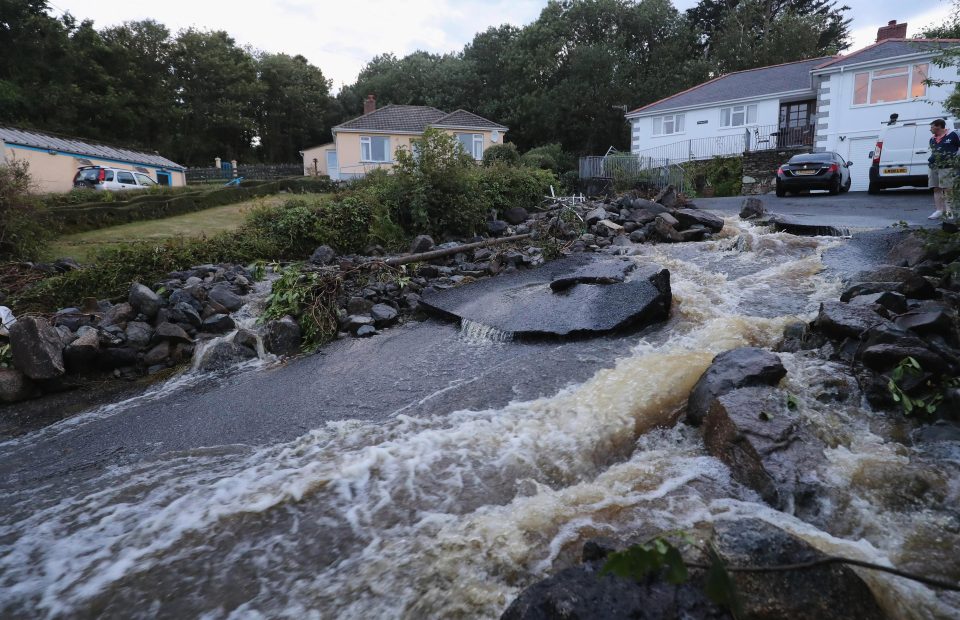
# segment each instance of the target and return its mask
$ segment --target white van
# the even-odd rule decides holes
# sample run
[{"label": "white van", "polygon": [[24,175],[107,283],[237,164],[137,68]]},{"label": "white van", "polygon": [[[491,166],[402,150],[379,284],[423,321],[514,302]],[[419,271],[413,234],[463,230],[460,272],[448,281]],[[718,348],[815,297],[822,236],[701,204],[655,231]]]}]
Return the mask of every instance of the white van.
[{"label": "white van", "polygon": [[[905,187],[913,187],[924,188],[928,187],[928,173],[929,141],[931,134],[929,128],[931,122],[939,117],[899,120],[897,114],[892,114],[889,122],[884,125],[874,151],[871,153],[872,164],[869,170],[869,180],[868,193],[876,194],[885,189]],[[957,128],[960,123],[947,120],[947,127]]]}]

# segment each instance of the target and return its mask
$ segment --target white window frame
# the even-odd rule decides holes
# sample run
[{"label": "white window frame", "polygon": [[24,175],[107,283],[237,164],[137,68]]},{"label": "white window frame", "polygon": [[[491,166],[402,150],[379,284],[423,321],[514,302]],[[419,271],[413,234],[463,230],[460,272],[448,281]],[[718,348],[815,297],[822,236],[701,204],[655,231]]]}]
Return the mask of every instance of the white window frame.
[{"label": "white window frame", "polygon": [[[476,160],[478,161],[482,159],[483,155],[483,135],[475,133],[455,133],[455,138],[464,150]],[[471,148],[469,151],[464,145],[464,138],[470,136]]]},{"label": "white window frame", "polygon": [[[653,117],[652,121],[653,127],[653,136],[675,135],[685,133],[685,113],[678,113]],[[668,127],[671,130],[667,131]]]},{"label": "white window frame", "polygon": [[[391,163],[390,137],[386,136],[360,136],[361,154],[361,162],[376,163]],[[372,139],[385,140],[384,160],[373,159]]]},{"label": "white window frame", "polygon": [[[915,97],[912,95],[915,77],[917,77],[916,67],[925,64],[928,78],[930,73],[930,61],[909,62],[905,65],[879,68],[873,70],[854,73],[853,86],[851,97],[851,108],[859,108],[891,104],[920,99],[926,96],[927,92],[926,85],[924,89],[924,93]],[[871,103],[874,80],[901,76],[907,74],[906,98],[902,99]],[[856,81],[858,77],[867,74],[867,82],[866,103],[855,103],[856,93]],[[888,71],[902,68],[904,72],[879,76],[874,75],[879,71]]]},{"label": "white window frame", "polygon": [[[719,127],[723,129],[732,128],[738,128],[757,125],[758,112],[758,108],[757,104],[742,104],[740,105],[729,106],[720,109]],[[734,121],[736,115],[742,115],[742,121],[738,123]]]}]

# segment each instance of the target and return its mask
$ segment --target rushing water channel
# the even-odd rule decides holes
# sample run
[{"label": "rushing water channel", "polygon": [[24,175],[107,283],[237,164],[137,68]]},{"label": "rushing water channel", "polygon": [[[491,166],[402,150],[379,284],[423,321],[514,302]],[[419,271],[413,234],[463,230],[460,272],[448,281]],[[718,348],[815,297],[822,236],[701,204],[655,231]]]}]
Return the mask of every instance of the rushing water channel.
[{"label": "rushing water channel", "polygon": [[[822,251],[845,240],[799,238],[730,221],[719,239],[702,243],[644,246],[636,260],[657,262],[671,270],[675,306],[667,324],[619,338],[620,347],[597,347],[597,356],[611,355],[590,378],[549,395],[485,409],[397,410],[384,420],[354,419],[331,422],[284,443],[254,447],[240,444],[164,452],[98,467],[63,484],[54,479],[0,481],[0,617],[335,618],[494,618],[526,585],[575,562],[584,541],[599,536],[628,541],[635,532],[696,528],[718,520],[755,516],[795,533],[823,550],[954,580],[960,579],[960,447],[954,442],[915,446],[892,415],[871,413],[856,395],[856,383],[843,367],[806,352],[780,355],[788,369],[785,388],[798,396],[805,422],[830,445],[823,477],[836,492],[822,499],[832,517],[824,530],[768,508],[753,493],[732,481],[725,466],[706,454],[698,430],[675,423],[690,390],[716,353],[742,345],[774,347],[788,321],[812,319],[820,301],[839,296],[840,278],[823,271]],[[887,575],[861,572],[891,617],[947,618],[960,616],[960,599]],[[484,356],[524,345],[469,324],[458,341],[458,351]],[[1,445],[0,451],[29,452],[32,443],[83,431],[84,417]],[[112,416],[123,407],[115,407],[89,416]]]}]

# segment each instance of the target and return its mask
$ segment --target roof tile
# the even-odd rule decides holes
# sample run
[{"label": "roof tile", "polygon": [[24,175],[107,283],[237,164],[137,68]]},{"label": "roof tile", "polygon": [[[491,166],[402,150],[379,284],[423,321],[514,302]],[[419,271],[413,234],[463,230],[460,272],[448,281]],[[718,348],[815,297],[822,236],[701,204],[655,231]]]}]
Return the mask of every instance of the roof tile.
[{"label": "roof tile", "polygon": [[78,139],[57,136],[31,131],[8,127],[0,127],[0,140],[8,144],[25,146],[50,150],[54,150],[77,155],[83,155],[91,157],[117,160],[125,162],[178,169],[185,169],[183,166],[157,154],[83,141]]},{"label": "roof tile", "polygon": [[435,108],[426,106],[396,105],[388,105],[372,112],[337,125],[334,129],[385,131],[423,132],[429,124],[445,116],[445,113]]}]

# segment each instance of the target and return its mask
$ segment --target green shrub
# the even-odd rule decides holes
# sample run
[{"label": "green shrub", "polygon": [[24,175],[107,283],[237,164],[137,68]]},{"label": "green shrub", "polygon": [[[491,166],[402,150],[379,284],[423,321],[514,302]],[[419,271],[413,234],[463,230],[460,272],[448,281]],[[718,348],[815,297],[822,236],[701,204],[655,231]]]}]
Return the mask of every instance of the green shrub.
[{"label": "green shrub", "polygon": [[550,170],[558,176],[569,170],[575,169],[575,162],[572,155],[563,151],[562,146],[558,143],[553,143],[534,148],[524,153],[521,159],[521,163],[531,167]]},{"label": "green shrub", "polygon": [[32,260],[41,255],[52,232],[43,220],[44,208],[29,193],[31,181],[27,162],[14,160],[11,164],[0,165],[0,258],[7,259]]},{"label": "green shrub", "polygon": [[708,184],[714,187],[714,196],[735,196],[740,195],[742,187],[742,157],[715,157],[703,166],[702,171]]},{"label": "green shrub", "polygon": [[483,153],[483,165],[488,166],[496,164],[501,164],[513,166],[519,164],[520,156],[515,144],[511,143],[505,143],[491,146]]},{"label": "green shrub", "polygon": [[551,171],[521,167],[512,167],[502,164],[483,168],[479,172],[480,180],[479,185],[484,201],[489,209],[495,209],[501,214],[511,208],[518,206],[529,208],[540,203],[544,196],[548,195],[550,184],[557,185],[557,179]]}]

